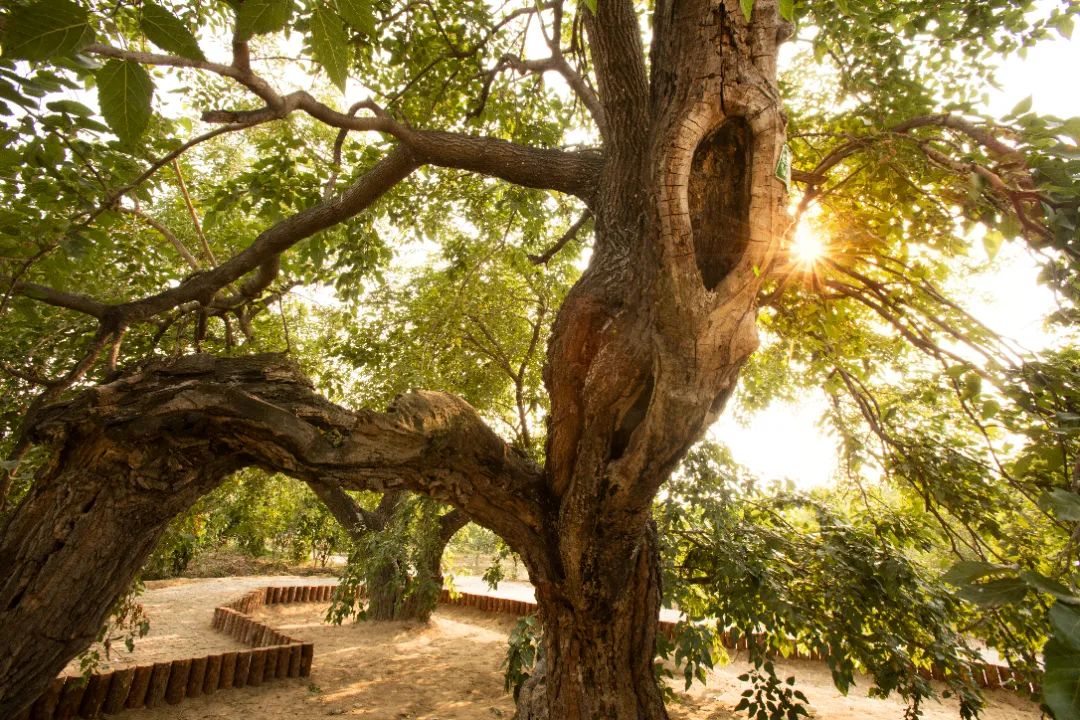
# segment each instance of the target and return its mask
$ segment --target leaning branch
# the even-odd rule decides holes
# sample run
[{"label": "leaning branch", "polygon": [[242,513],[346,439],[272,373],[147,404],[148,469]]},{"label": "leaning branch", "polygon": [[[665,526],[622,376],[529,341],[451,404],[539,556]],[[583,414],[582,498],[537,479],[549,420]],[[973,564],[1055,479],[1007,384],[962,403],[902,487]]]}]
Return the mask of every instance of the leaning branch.
[{"label": "leaning branch", "polygon": [[581,216],[549,249],[538,255],[528,255],[530,262],[536,265],[546,264],[571,241],[576,238],[582,229],[592,217],[591,212],[585,211]]},{"label": "leaning branch", "polygon": [[214,110],[203,113],[203,120],[212,123],[224,123],[232,127],[282,119],[299,110],[334,128],[389,134],[411,149],[420,162],[481,173],[529,187],[561,191],[588,200],[595,186],[594,181],[602,161],[594,154],[529,147],[494,138],[447,132],[415,130],[384,114],[367,117],[358,117],[336,111],[302,90],[280,96],[267,81],[253,73],[243,58],[243,53],[236,54],[233,66],[174,56],[130,51],[94,43],[86,49],[91,54],[124,59],[150,65],[190,68],[210,72],[235,80],[266,102],[265,107],[255,110]]},{"label": "leaning branch", "polygon": [[241,289],[241,295],[252,297],[271,282],[278,270],[278,256],[288,248],[318,232],[333,226],[357,214],[371,205],[388,190],[413,172],[420,164],[407,149],[399,147],[393,151],[339,196],[289,217],[264,231],[245,249],[211,270],[191,275],[176,287],[142,299],[113,305],[106,304],[90,298],[30,283],[20,282],[13,283],[13,291],[18,294],[89,315],[117,326],[125,326],[146,321],[164,312],[192,303],[211,306],[218,291],[253,270],[260,269]]},{"label": "leaning branch", "polygon": [[142,442],[155,433],[174,442],[212,442],[223,460],[234,456],[238,463],[284,473],[310,483],[329,482],[345,487],[384,492],[407,488],[453,505],[470,518],[498,532],[513,548],[544,541],[544,485],[541,472],[498,437],[466,402],[450,394],[419,391],[400,396],[386,412],[352,411],[333,404],[318,395],[294,363],[279,355],[216,358],[207,355],[193,355],[149,367],[40,410],[29,429],[29,437],[41,443],[67,437],[75,424],[106,423],[113,438],[130,432]]}]

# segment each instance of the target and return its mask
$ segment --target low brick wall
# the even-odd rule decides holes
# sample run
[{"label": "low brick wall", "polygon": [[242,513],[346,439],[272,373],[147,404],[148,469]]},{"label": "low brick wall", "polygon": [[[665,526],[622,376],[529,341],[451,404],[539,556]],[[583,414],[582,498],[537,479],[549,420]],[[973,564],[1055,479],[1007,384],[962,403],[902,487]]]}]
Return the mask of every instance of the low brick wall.
[{"label": "low brick wall", "polygon": [[[486,611],[523,616],[536,612],[536,602],[515,600],[475,594],[459,593],[453,595],[445,588],[440,598],[441,603],[475,608]],[[1004,688],[1038,696],[1041,689],[1037,684],[1027,682],[1019,673],[1014,673],[1009,667],[987,663],[974,667],[975,683],[983,688],[992,689]],[[808,651],[796,647],[787,657],[807,660],[824,661],[827,656],[817,651]],[[725,648],[733,650],[747,650],[747,640],[745,636],[735,639],[729,633],[725,633],[721,641]],[[945,675],[941,667],[919,671],[926,679],[945,680]],[[673,637],[677,624],[669,621],[660,621],[658,631],[669,638]]]},{"label": "low brick wall", "polygon": [[[254,590],[214,610],[212,627],[248,645],[250,649],[159,663],[92,675],[86,679],[78,676],[57,678],[31,708],[13,720],[72,720],[76,718],[95,718],[127,709],[181,703],[185,698],[211,694],[222,689],[259,685],[278,679],[310,676],[315,646],[290,637],[267,624],[259,622],[248,616],[264,605],[273,604],[331,601],[336,585],[314,585],[310,586],[272,586]],[[519,616],[529,615],[537,611],[535,602],[466,593],[452,593],[443,589],[439,603]],[[975,669],[975,682],[981,687],[991,689],[1003,688],[1038,695],[1040,688],[1023,680],[1008,667],[984,663]],[[746,650],[746,636],[737,639],[726,633],[722,640],[727,649]],[[788,656],[796,659],[825,660],[823,653],[796,649]],[[673,637],[677,623],[660,621],[659,633]],[[924,677],[944,680],[941,668],[920,671]]]},{"label": "low brick wall", "polygon": [[232,637],[251,648],[194,658],[186,658],[89,675],[58,677],[32,707],[13,720],[72,720],[76,718],[96,718],[129,709],[181,703],[185,698],[212,694],[223,689],[260,685],[278,679],[310,676],[315,646],[290,637],[268,625],[255,620],[248,615],[266,604],[305,602],[330,602],[335,585],[268,587],[252,591],[214,610],[212,627]]}]

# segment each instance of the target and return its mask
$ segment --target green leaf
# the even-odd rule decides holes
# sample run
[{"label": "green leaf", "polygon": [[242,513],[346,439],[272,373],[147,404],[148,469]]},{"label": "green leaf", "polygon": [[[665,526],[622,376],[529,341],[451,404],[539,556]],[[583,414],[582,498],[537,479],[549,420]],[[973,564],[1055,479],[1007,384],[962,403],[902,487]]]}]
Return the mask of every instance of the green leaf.
[{"label": "green leaf", "polygon": [[795,0],[780,0],[779,7],[779,11],[783,19],[793,23],[794,19]]},{"label": "green leaf", "polygon": [[90,25],[87,12],[84,8],[69,0],[40,0],[34,4],[17,8],[5,19],[2,41],[4,57],[29,60],[42,60],[58,56],[69,55],[93,41],[94,31]]},{"label": "green leaf", "polygon": [[1060,601],[1071,605],[1080,604],[1080,599],[1065,586],[1058,582],[1037,572],[1025,569],[1018,574],[1028,585],[1038,591],[1052,596]]},{"label": "green leaf", "polygon": [[1032,96],[1029,95],[1028,97],[1018,103],[1010,112],[1006,117],[1015,117],[1026,113],[1031,109],[1033,100]]},{"label": "green leaf", "polygon": [[593,15],[596,15],[597,11],[597,4],[598,0],[584,0],[586,6]]},{"label": "green leaf", "polygon": [[962,400],[971,400],[979,395],[981,391],[982,382],[982,378],[973,372],[965,376],[961,393]]},{"label": "green leaf", "polygon": [[1080,495],[1060,488],[1045,493],[1038,498],[1038,506],[1045,511],[1052,512],[1059,520],[1075,522],[1080,522]]},{"label": "green leaf", "polygon": [[996,257],[999,251],[1004,238],[1003,234],[999,230],[991,229],[986,232],[983,237],[983,244],[989,260],[993,261]]},{"label": "green leaf", "polygon": [[344,92],[350,64],[349,56],[351,48],[348,43],[348,37],[343,23],[336,13],[321,4],[314,12],[311,19],[312,45],[314,59],[326,72],[331,81]]},{"label": "green leaf", "polygon": [[189,29],[169,11],[152,2],[144,2],[140,26],[150,41],[163,50],[186,58],[198,60],[206,60],[205,56],[199,47],[196,39]]},{"label": "green leaf", "polygon": [[968,372],[969,369],[967,365],[954,365],[945,369],[945,374],[949,377],[954,380],[958,379]]},{"label": "green leaf", "polygon": [[241,4],[237,13],[236,28],[236,36],[241,40],[247,40],[256,35],[279,31],[285,27],[291,15],[293,7],[293,0],[246,0]]},{"label": "green leaf", "polygon": [[1045,664],[1045,672],[1043,680],[1043,698],[1055,717],[1061,720],[1080,717],[1080,649],[1071,647],[1055,637],[1050,639],[1044,647],[1043,652]]},{"label": "green leaf", "polygon": [[1080,651],[1080,609],[1057,602],[1053,605],[1049,613],[1049,620],[1053,630],[1053,636],[1061,642],[1066,644],[1075,649]]},{"label": "green leaf", "polygon": [[109,126],[122,142],[130,143],[138,139],[147,126],[151,113],[151,104],[154,88],[150,76],[139,64],[132,61],[110,60],[96,74],[101,112]]},{"label": "green leaf", "polygon": [[751,19],[754,0],[740,0],[740,5],[745,18],[748,23]]},{"label": "green leaf", "polygon": [[339,14],[348,25],[370,37],[374,37],[377,33],[376,26],[376,21],[372,5],[364,0],[337,0],[337,7]]},{"label": "green leaf", "polygon": [[960,561],[953,565],[941,578],[944,582],[954,585],[965,585],[985,576],[998,573],[1010,569],[1002,566],[979,561]]},{"label": "green leaf", "polygon": [[1028,588],[1027,584],[1018,578],[1002,578],[984,583],[968,585],[958,589],[957,594],[962,598],[983,607],[993,607],[1020,602],[1026,595]]},{"label": "green leaf", "polygon": [[46,107],[51,111],[84,117],[91,117],[95,112],[85,105],[73,100],[57,100],[46,103]]},{"label": "green leaf", "polygon": [[1054,17],[1049,20],[1049,24],[1053,26],[1065,40],[1071,39],[1074,27],[1073,19],[1070,15],[1062,14]]}]

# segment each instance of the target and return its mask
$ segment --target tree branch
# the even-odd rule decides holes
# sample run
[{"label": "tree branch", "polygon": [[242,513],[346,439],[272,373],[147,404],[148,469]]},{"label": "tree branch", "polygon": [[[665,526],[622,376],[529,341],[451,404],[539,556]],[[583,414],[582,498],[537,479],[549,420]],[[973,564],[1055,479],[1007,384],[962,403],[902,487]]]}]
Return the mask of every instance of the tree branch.
[{"label": "tree branch", "polygon": [[208,355],[192,355],[167,363],[151,365],[109,384],[92,388],[71,400],[44,407],[35,417],[28,434],[35,442],[57,443],[78,423],[107,423],[115,438],[127,434],[144,441],[157,435],[176,443],[186,437],[212,439],[224,459],[233,454],[239,462],[290,475],[306,482],[335,482],[341,487],[385,491],[409,489],[451,504],[473,519],[502,535],[513,548],[544,541],[543,484],[540,472],[487,427],[473,408],[457,397],[437,392],[415,392],[400,396],[386,412],[352,411],[332,404],[317,394],[295,365],[278,354],[216,359]]},{"label": "tree branch", "polygon": [[245,287],[251,298],[267,286],[277,273],[279,255],[291,246],[312,235],[354,216],[374,203],[380,196],[415,170],[420,164],[408,150],[399,147],[385,157],[340,196],[286,218],[260,234],[248,247],[212,270],[192,275],[175,287],[139,300],[110,305],[85,297],[30,283],[15,282],[13,286],[16,293],[93,316],[104,322],[126,325],[145,321],[161,313],[191,302],[209,306],[218,291],[258,267],[261,271],[241,287],[241,295],[245,295]]},{"label": "tree branch", "polygon": [[137,208],[129,208],[121,206],[117,206],[117,211],[129,214],[138,218],[162,235],[175,249],[193,270],[199,271],[200,267],[199,262],[183,243],[172,231]]},{"label": "tree branch", "polygon": [[69,309],[94,317],[100,320],[104,319],[111,306],[84,295],[59,290],[38,284],[18,281],[12,284],[12,293],[58,307]]},{"label": "tree branch", "polygon": [[604,138],[614,141],[616,148],[625,143],[641,142],[650,125],[648,121],[649,103],[649,83],[638,20],[633,4],[628,0],[605,0],[597,4],[596,15],[586,9],[582,9],[596,71],[600,102],[608,131]]},{"label": "tree branch", "polygon": [[582,229],[592,217],[591,211],[586,210],[580,217],[556,242],[553,246],[539,255],[529,255],[529,260],[534,264],[538,265],[547,263],[571,241],[577,236]]},{"label": "tree branch", "polygon": [[355,117],[332,109],[303,90],[281,96],[263,79],[247,69],[233,65],[224,65],[174,56],[129,51],[93,43],[86,50],[92,54],[129,60],[150,65],[191,68],[208,71],[237,81],[267,103],[263,109],[238,111],[216,110],[203,113],[203,121],[214,123],[227,123],[231,126],[255,124],[284,118],[298,109],[330,126],[343,129],[389,133],[410,148],[420,162],[477,172],[506,180],[522,186],[561,191],[588,200],[595,186],[594,179],[603,161],[594,154],[528,147],[498,139],[447,132],[414,130],[384,114],[373,117]]}]

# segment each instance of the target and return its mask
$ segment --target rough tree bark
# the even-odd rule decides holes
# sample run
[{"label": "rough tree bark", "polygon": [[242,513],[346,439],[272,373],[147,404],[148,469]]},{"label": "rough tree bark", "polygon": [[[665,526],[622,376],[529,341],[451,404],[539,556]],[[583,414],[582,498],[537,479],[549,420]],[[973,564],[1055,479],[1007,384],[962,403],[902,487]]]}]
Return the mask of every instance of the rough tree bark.
[{"label": "rough tree bark", "polygon": [[[16,508],[0,539],[0,695],[0,717],[14,716],[34,700],[72,657],[90,644],[116,598],[127,588],[169,520],[242,466],[285,472],[305,481],[320,478],[376,490],[414,489],[452,503],[501,534],[527,545],[536,531],[540,473],[502,442],[461,399],[438,393],[415,393],[401,397],[388,413],[352,413],[322,400],[295,367],[278,355],[223,359],[197,354],[166,365],[152,366],[43,409],[30,432],[34,441],[50,448],[49,460],[38,474],[33,491]],[[518,508],[512,515],[503,515],[502,506]]]},{"label": "rough tree bark", "polygon": [[[739,2],[659,0],[654,16],[651,76],[646,75],[635,13],[629,3],[599,2],[597,16],[586,22],[607,122],[606,163],[593,204],[597,233],[592,262],[559,311],[549,348],[545,380],[551,399],[545,477],[553,502],[547,507],[548,545],[520,549],[536,583],[545,636],[547,693],[529,695],[550,717],[571,720],[606,718],[657,720],[667,716],[651,669],[660,594],[655,545],[648,529],[650,506],[661,482],[722,409],[748,356],[756,348],[755,301],[762,274],[784,231],[784,185],[773,174],[783,144],[785,123],[775,82],[777,47],[787,34],[774,2],[755,0],[751,23],[744,20]],[[519,717],[543,717],[543,711],[522,706]]]}]

